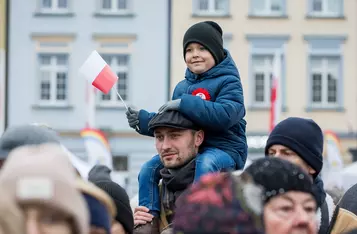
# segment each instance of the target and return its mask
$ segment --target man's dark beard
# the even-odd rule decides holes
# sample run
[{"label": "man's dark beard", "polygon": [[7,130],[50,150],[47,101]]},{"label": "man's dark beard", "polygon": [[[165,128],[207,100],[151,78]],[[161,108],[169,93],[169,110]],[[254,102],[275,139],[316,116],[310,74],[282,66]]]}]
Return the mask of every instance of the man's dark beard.
[{"label": "man's dark beard", "polygon": [[[192,160],[197,154],[194,144],[194,137],[190,142],[188,146],[190,150],[189,149],[188,157],[184,159],[179,156],[178,156],[176,160],[181,163],[178,164],[178,165],[167,167],[164,165],[167,169],[170,169],[175,170],[180,168],[184,166]],[[163,163],[163,160],[162,161]]]}]

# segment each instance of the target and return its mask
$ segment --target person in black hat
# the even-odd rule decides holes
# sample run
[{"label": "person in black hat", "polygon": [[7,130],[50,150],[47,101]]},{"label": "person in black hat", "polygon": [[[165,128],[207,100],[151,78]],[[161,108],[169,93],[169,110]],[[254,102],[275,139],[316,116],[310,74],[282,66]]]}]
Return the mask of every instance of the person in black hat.
[{"label": "person in black hat", "polygon": [[[139,175],[139,207],[136,208],[134,214],[134,221],[136,225],[133,233],[159,233],[158,228],[161,231],[171,223],[174,213],[176,200],[187,187],[193,183],[195,175],[196,159],[199,154],[199,149],[204,139],[204,132],[191,121],[178,111],[167,111],[155,115],[151,120],[148,127],[154,132],[156,148],[159,154],[159,160],[151,167],[145,171],[141,171]],[[147,206],[141,204],[152,204],[154,201],[160,209],[160,214],[154,215]],[[157,189],[153,189],[153,185],[159,188],[158,184],[161,177],[162,179],[161,190]],[[153,182],[147,184],[148,180]]]},{"label": "person in black hat", "polygon": [[[187,30],[183,38],[183,54],[187,67],[185,77],[175,88],[172,100],[162,106],[157,113],[162,113],[171,110],[178,111],[195,124],[204,130],[206,137],[196,164],[195,182],[204,174],[217,171],[243,169],[245,164],[247,156],[247,150],[245,110],[242,86],[238,70],[229,52],[223,48],[222,29],[215,21],[204,21],[193,25]],[[148,124],[156,113],[150,113],[144,110],[137,111],[130,108],[126,113],[129,125],[143,135],[154,136]],[[151,175],[152,168],[159,167],[160,157],[156,155],[153,159],[143,165],[139,177],[140,183],[145,183],[150,185],[146,194],[157,194],[157,187],[150,178],[159,177],[159,174]],[[154,200],[141,205],[148,207],[155,216],[161,210],[158,206],[157,197],[150,197]],[[139,197],[141,192],[139,189]]]},{"label": "person in black hat", "polygon": [[313,191],[313,182],[311,177],[303,170],[300,167],[289,162],[278,158],[263,158],[257,160],[250,165],[240,176],[244,177],[246,173],[251,176],[256,184],[261,185],[264,191],[262,198],[264,205],[263,213],[265,232],[267,234],[276,234],[298,233],[317,234],[317,198]]},{"label": "person in black hat", "polygon": [[268,157],[277,157],[291,162],[299,166],[314,179],[314,184],[313,189],[316,194],[319,209],[318,214],[320,217],[320,222],[319,233],[326,233],[333,214],[335,206],[331,197],[325,192],[323,182],[319,175],[323,165],[323,146],[324,142],[323,137],[323,133],[318,124],[311,119],[308,119],[296,117],[290,117],[277,124],[270,134],[265,148],[265,152]]},{"label": "person in black hat", "polygon": [[111,170],[107,166],[103,165],[97,165],[92,168],[88,174],[88,180],[93,183],[98,187],[105,191],[113,200],[116,206],[117,212],[115,219],[115,222],[112,223],[111,232],[113,234],[125,234],[123,233],[131,234],[133,233],[134,223],[132,210],[131,210],[129,198],[125,190],[119,185],[113,181],[110,176]]}]

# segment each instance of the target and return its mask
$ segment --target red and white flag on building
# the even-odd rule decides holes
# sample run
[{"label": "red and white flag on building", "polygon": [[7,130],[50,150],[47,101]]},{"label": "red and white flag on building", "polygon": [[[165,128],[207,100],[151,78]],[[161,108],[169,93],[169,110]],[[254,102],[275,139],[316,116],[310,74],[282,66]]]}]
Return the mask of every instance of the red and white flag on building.
[{"label": "red and white flag on building", "polygon": [[274,130],[273,129],[280,120],[280,118],[282,107],[282,101],[281,74],[281,63],[282,63],[280,51],[276,51],[273,61],[272,85],[271,92],[271,96],[270,117],[270,131]]},{"label": "red and white flag on building", "polygon": [[117,75],[112,71],[110,67],[99,54],[98,52],[94,50],[87,59],[84,63],[79,70],[79,71],[83,76],[91,82],[91,84],[102,92],[106,94],[108,94],[117,81],[118,79]]}]

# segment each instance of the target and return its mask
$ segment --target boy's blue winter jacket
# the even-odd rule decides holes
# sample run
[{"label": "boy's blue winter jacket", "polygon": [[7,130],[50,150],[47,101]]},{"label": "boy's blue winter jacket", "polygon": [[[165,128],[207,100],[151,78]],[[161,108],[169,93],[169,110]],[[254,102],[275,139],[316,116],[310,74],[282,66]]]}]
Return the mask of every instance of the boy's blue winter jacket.
[{"label": "boy's blue winter jacket", "polygon": [[[179,111],[185,115],[202,128],[205,132],[205,141],[203,147],[213,147],[218,148],[230,154],[237,164],[237,169],[243,169],[247,157],[246,122],[244,119],[245,114],[245,110],[242,86],[237,68],[228,51],[225,51],[227,55],[222,62],[206,72],[199,75],[194,74],[188,69],[186,70],[185,79],[178,83],[174,91],[172,99],[181,99],[180,107]],[[156,113],[150,113],[144,110],[140,110],[139,115],[140,134],[153,136],[153,133],[148,130],[148,123]]]}]

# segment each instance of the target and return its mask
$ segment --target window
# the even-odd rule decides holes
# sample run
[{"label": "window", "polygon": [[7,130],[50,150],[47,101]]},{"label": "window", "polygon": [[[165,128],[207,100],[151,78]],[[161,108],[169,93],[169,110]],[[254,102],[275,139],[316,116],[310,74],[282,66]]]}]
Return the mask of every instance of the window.
[{"label": "window", "polygon": [[112,35],[108,36],[107,34],[102,35],[100,34],[96,34],[92,36],[94,40],[98,44],[96,49],[111,68],[114,73],[116,73],[119,78],[114,87],[110,92],[106,95],[102,93],[98,92],[98,105],[105,108],[111,108],[122,107],[124,106],[120,99],[117,95],[116,91],[118,91],[121,96],[128,106],[130,102],[130,82],[131,78],[130,73],[131,61],[134,41],[136,40],[136,35],[128,35],[124,36],[120,35]]},{"label": "window", "polygon": [[67,95],[68,69],[68,54],[39,54],[39,68],[40,92],[39,99],[41,103],[48,104],[53,104],[53,105],[66,103],[67,99]]},{"label": "window", "polygon": [[[120,78],[117,82],[115,87],[125,102],[126,99],[127,101],[128,83],[129,59],[129,55],[125,54],[117,54],[113,55],[107,54],[102,54],[103,59],[104,59],[111,68],[117,75]],[[120,99],[116,93],[116,91],[112,89],[108,94],[99,93],[100,97],[100,100],[101,104],[105,105],[114,106],[122,104]]]},{"label": "window", "polygon": [[75,35],[71,34],[54,35],[39,33],[30,34],[34,44],[34,49],[36,61],[35,74],[36,80],[33,81],[34,85],[33,89],[37,91],[36,97],[34,101],[36,102],[35,106],[40,106],[63,107],[69,105],[69,72],[71,48],[71,42],[73,42]]},{"label": "window", "polygon": [[303,37],[308,41],[308,88],[308,109],[319,109],[324,108],[333,109],[342,108],[343,102],[343,61],[342,44],[346,38],[343,36],[325,36],[322,35],[318,36],[307,36]]},{"label": "window", "polygon": [[100,13],[105,14],[125,14],[129,13],[130,9],[130,4],[129,6],[130,0],[99,0],[100,2],[100,7],[99,5]]},{"label": "window", "polygon": [[114,73],[116,73],[119,79],[113,89],[106,95],[102,93],[98,92],[98,105],[105,108],[107,107],[109,108],[122,107],[124,106],[120,99],[117,95],[116,91],[118,91],[121,96],[128,106],[129,105],[130,99],[129,93],[130,85],[130,63],[133,50],[133,44],[136,39],[136,35],[128,35],[124,36],[120,35],[112,35],[108,36],[107,34],[102,35],[100,34],[96,34],[92,36],[98,45],[97,48],[98,53],[100,53],[103,58],[111,68]]},{"label": "window", "polygon": [[252,108],[265,109],[270,107],[270,103],[272,83],[272,77],[274,66],[273,67],[274,60],[274,56],[278,51],[281,55],[281,72],[280,70],[281,77],[280,82],[281,80],[280,88],[281,86],[282,103],[283,109],[286,105],[285,90],[285,51],[284,46],[289,38],[289,36],[280,35],[274,36],[247,35],[246,37],[250,43],[250,51],[249,74],[249,90],[248,105]]},{"label": "window", "polygon": [[194,8],[194,14],[199,15],[228,15],[229,13],[229,0],[193,0],[194,5],[193,10]]},{"label": "window", "polygon": [[310,58],[311,70],[311,98],[311,102],[313,106],[320,107],[327,107],[334,106],[338,105],[338,82],[340,67],[340,61],[338,57],[331,57],[313,56]]},{"label": "window", "polygon": [[285,8],[286,0],[251,0],[251,14],[255,16],[281,16],[285,14]]},{"label": "window", "polygon": [[113,156],[113,169],[116,171],[128,171],[128,156]]},{"label": "window", "polygon": [[343,15],[343,0],[309,0],[310,14],[311,16],[322,17],[338,17]]},{"label": "window", "polygon": [[45,13],[66,13],[69,11],[68,4],[68,0],[39,0],[40,12]]},{"label": "window", "polygon": [[255,55],[252,58],[252,68],[253,74],[254,92],[253,103],[258,106],[268,106],[270,102],[270,98],[272,81],[272,73],[273,69],[272,65],[273,61],[273,56]]}]

